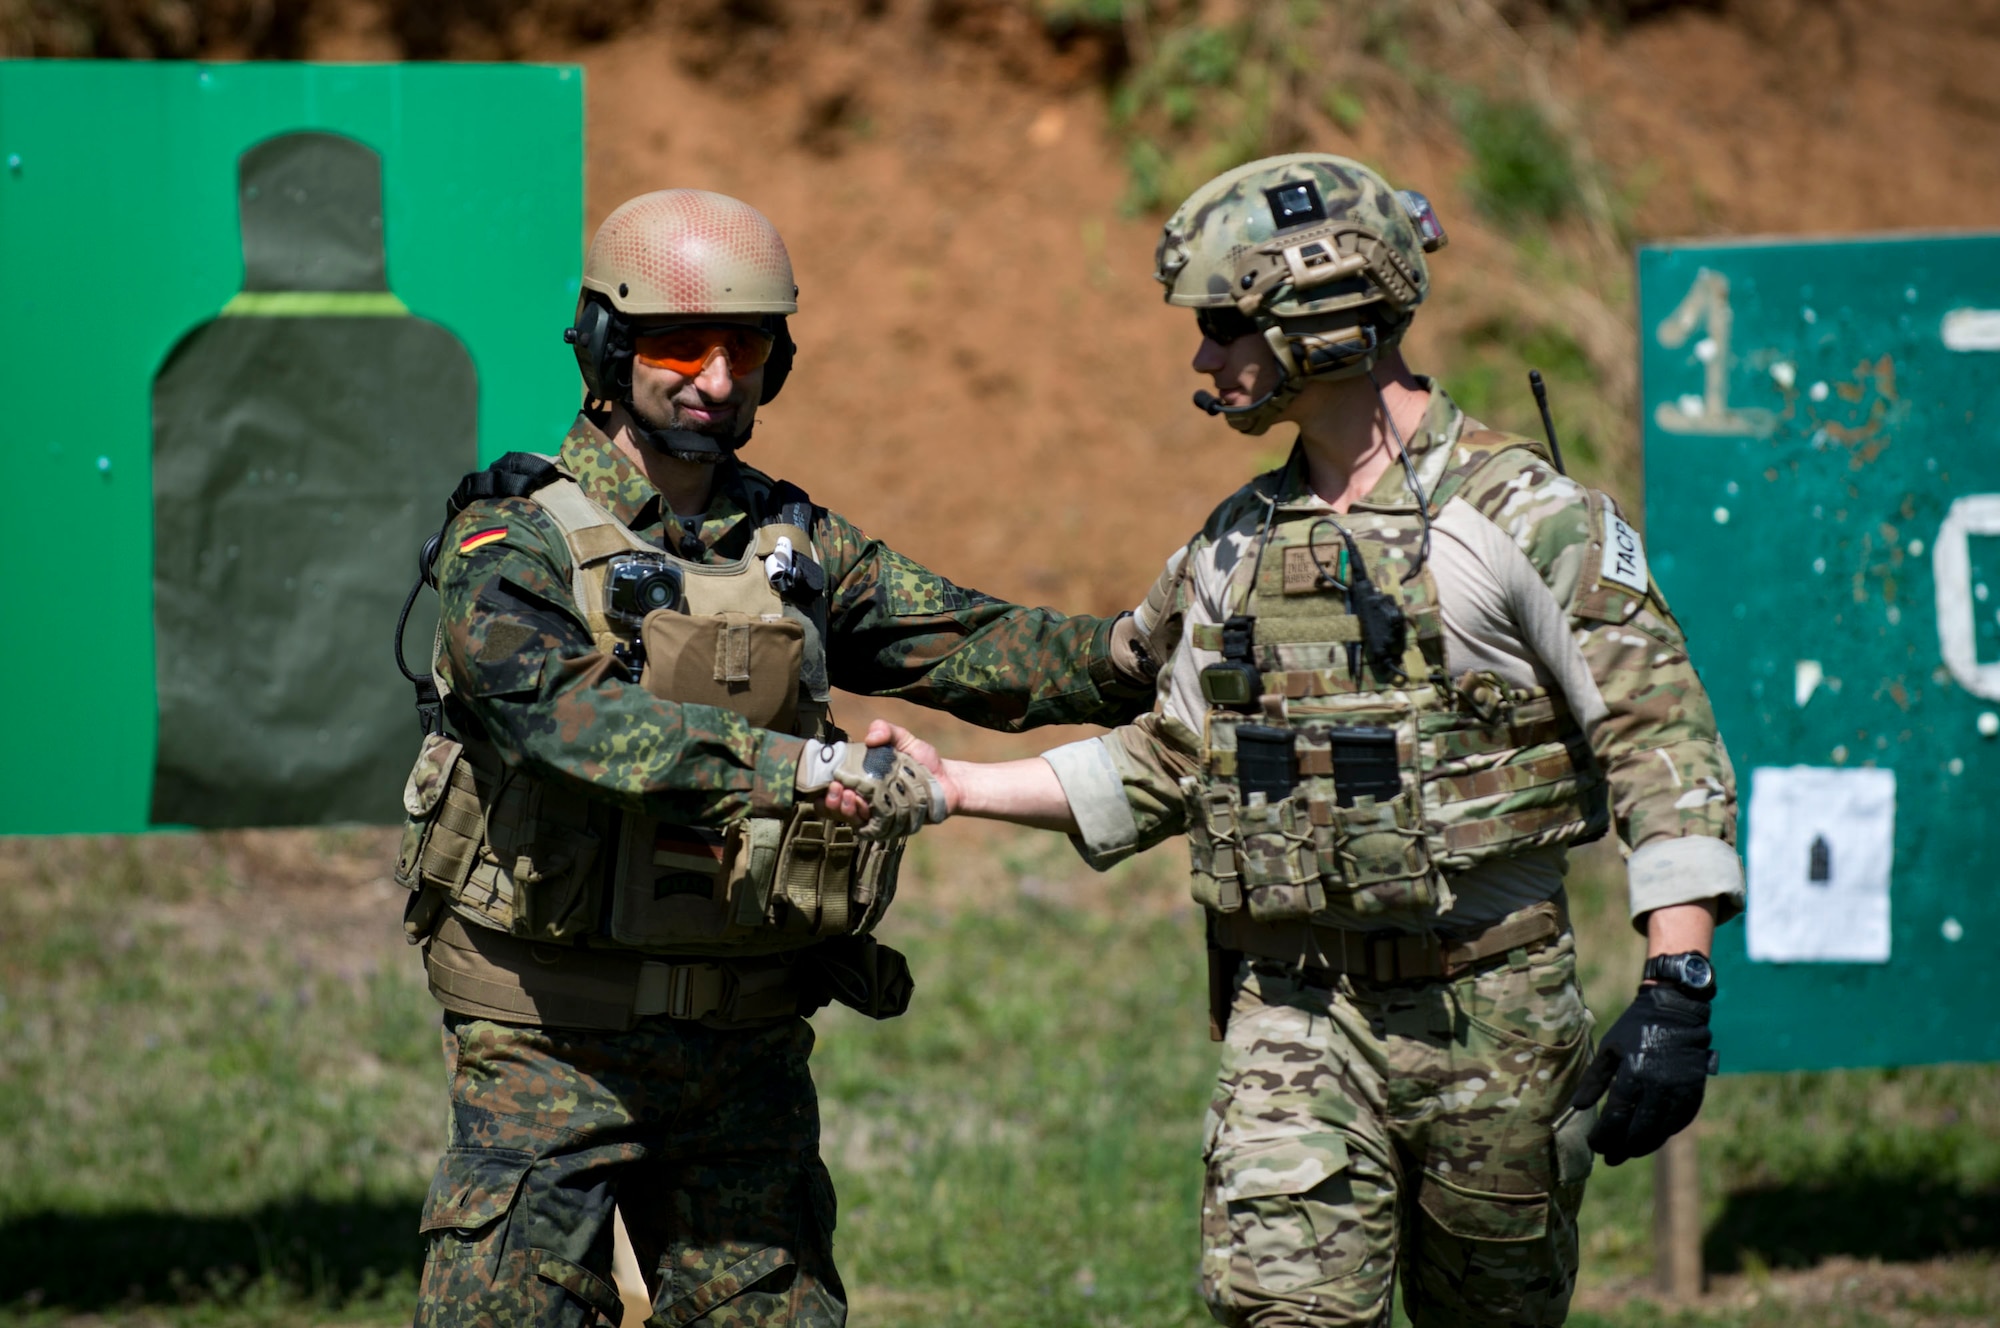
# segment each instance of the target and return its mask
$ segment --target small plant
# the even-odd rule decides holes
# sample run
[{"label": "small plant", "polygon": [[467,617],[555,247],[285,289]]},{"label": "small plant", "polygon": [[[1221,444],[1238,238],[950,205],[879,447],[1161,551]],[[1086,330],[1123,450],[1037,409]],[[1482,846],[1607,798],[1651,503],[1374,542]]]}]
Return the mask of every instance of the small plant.
[{"label": "small plant", "polygon": [[1459,108],[1456,121],[1474,161],[1471,190],[1480,207],[1502,223],[1554,222],[1576,207],[1581,195],[1570,152],[1541,111],[1525,101],[1488,99],[1475,93],[1467,93]]}]

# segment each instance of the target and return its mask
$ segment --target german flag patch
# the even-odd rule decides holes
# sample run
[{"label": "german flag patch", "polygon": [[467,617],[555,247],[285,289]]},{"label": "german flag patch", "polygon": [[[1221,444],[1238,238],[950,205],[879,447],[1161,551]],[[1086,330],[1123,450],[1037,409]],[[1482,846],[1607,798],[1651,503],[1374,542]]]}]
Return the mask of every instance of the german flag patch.
[{"label": "german flag patch", "polygon": [[488,529],[474,534],[462,540],[456,551],[462,555],[504,539],[508,532],[506,527],[502,526]]}]

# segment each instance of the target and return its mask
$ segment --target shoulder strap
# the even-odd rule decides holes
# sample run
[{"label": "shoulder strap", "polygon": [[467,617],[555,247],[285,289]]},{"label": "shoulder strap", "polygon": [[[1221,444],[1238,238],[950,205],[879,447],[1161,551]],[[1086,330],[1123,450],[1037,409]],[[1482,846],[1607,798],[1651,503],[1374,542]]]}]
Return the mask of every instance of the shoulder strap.
[{"label": "shoulder strap", "polygon": [[601,592],[606,562],[622,553],[657,551],[586,494],[575,480],[561,473],[534,492],[534,500],[555,523],[563,536],[572,561],[572,594],[598,647],[607,649],[617,636],[604,612],[604,597]]},{"label": "shoulder strap", "polygon": [[447,524],[475,500],[528,496],[565,475],[555,458],[526,452],[511,452],[502,456],[486,469],[470,473],[463,477],[447,502],[446,520]]},{"label": "shoulder strap", "polygon": [[779,537],[789,538],[794,553],[790,562],[771,579],[783,599],[799,606],[812,605],[825,591],[826,577],[812,534],[815,523],[815,510],[808,494],[790,481],[776,480],[753,515],[756,532],[753,550],[756,557],[767,558],[777,551]]},{"label": "shoulder strap", "polygon": [[1545,445],[1526,437],[1488,429],[1481,429],[1464,433],[1457,441],[1444,471],[1428,495],[1434,513],[1441,510],[1451,499],[1465,489],[1480,472],[1507,453],[1524,450],[1544,462],[1550,461]]},{"label": "shoulder strap", "polygon": [[758,525],[781,524],[796,528],[810,537],[814,521],[814,511],[810,497],[804,490],[789,481],[775,481],[768,497],[769,512],[759,513]]}]

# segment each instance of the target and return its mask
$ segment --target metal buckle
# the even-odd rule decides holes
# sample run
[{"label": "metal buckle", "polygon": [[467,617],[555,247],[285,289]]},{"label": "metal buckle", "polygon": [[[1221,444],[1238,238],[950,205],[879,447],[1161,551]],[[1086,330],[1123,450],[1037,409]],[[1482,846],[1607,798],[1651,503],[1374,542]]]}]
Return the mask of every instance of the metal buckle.
[{"label": "metal buckle", "polygon": [[669,969],[666,1015],[671,1018],[685,1020],[693,1017],[693,965],[680,965]]}]

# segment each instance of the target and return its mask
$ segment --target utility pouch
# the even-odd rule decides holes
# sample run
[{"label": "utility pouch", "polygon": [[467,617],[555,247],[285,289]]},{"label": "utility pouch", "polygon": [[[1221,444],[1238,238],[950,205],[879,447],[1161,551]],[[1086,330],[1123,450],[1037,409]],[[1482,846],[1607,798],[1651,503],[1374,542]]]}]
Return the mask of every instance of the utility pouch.
[{"label": "utility pouch", "polygon": [[781,849],[772,890],[773,922],[785,931],[837,937],[851,931],[853,923],[852,894],[859,841],[852,825],[822,818],[815,808],[801,806],[795,810]]},{"label": "utility pouch", "polygon": [[1304,920],[1327,906],[1306,800],[1294,796],[1271,802],[1253,798],[1234,806],[1239,863],[1249,914],[1256,921]]},{"label": "utility pouch", "polygon": [[485,823],[474,768],[459,741],[441,733],[427,734],[404,791],[406,819],[394,875],[397,882],[412,892],[405,906],[403,926],[408,943],[420,944],[430,935],[449,900],[463,889],[480,862]]},{"label": "utility pouch", "polygon": [[659,822],[627,812],[621,824],[620,851],[611,894],[610,936],[620,944],[654,950],[693,945],[713,945],[729,935],[730,836],[704,828]]},{"label": "utility pouch", "polygon": [[1193,897],[1196,903],[1213,912],[1233,913],[1243,906],[1233,807],[1235,796],[1232,790],[1218,784],[1205,784],[1198,776],[1186,776],[1179,782],[1189,810],[1188,833]]},{"label": "utility pouch", "polygon": [[794,964],[794,978],[799,997],[799,1013],[805,1016],[835,1000],[876,1021],[896,1017],[906,1012],[915,987],[906,956],[868,936],[847,936],[830,940],[800,953]]},{"label": "utility pouch", "polygon": [[[1291,795],[1297,783],[1296,730],[1263,725],[1242,724],[1235,727],[1237,783],[1246,804],[1256,794],[1262,793],[1268,802],[1277,802]],[[1390,732],[1391,757],[1393,763],[1394,737]]]},{"label": "utility pouch", "polygon": [[463,894],[508,901],[508,929],[516,936],[552,942],[571,942],[595,931],[602,901],[599,835],[586,828],[589,814],[583,794],[545,782],[515,778],[508,782],[487,815],[487,844]]},{"label": "utility pouch", "polygon": [[1430,855],[1440,868],[1455,871],[1536,848],[1591,841],[1607,831],[1610,815],[1602,772],[1574,719],[1543,689],[1511,689],[1491,675],[1469,674],[1458,682],[1459,715],[1431,737],[1438,759],[1424,771],[1424,796]]},{"label": "utility pouch", "polygon": [[1359,796],[1349,805],[1318,803],[1311,809],[1315,850],[1322,874],[1340,890],[1342,908],[1362,918],[1429,909],[1438,896],[1422,818],[1414,797],[1399,791],[1394,797]]},{"label": "utility pouch", "polygon": [[[426,734],[402,795],[406,818],[394,874],[397,883],[414,892],[425,888],[420,869],[433,826],[445,802],[463,750],[459,742],[441,733]],[[471,858],[478,846],[478,810],[475,798],[469,818],[453,817],[454,828],[461,830],[473,831],[449,872],[461,881],[465,870],[469,870]]]},{"label": "utility pouch", "polygon": [[640,682],[654,696],[681,703],[710,705],[736,712],[756,727],[791,732],[796,721],[804,656],[804,625],[782,614],[725,613],[701,616],[660,609],[646,616],[641,632],[646,661]]}]

